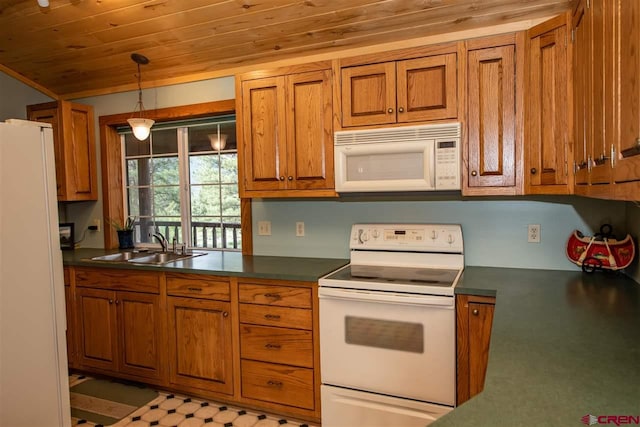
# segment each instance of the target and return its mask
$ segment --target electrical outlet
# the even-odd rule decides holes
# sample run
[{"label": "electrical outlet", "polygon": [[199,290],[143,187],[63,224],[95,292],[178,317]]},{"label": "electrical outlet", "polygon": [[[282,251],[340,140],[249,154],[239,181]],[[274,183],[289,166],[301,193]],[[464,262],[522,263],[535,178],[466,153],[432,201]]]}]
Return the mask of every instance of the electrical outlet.
[{"label": "electrical outlet", "polygon": [[95,231],[100,232],[101,230],[101,220],[99,219],[94,219],[93,221],[93,225],[97,228],[96,229]]},{"label": "electrical outlet", "polygon": [[263,236],[270,236],[271,234],[271,222],[269,221],[258,221],[258,235]]},{"label": "electrical outlet", "polygon": [[540,243],[540,239],[541,227],[539,224],[529,224],[528,227],[528,242],[531,243]]},{"label": "electrical outlet", "polygon": [[305,235],[305,226],[304,222],[296,222],[296,236],[299,237],[304,237]]}]

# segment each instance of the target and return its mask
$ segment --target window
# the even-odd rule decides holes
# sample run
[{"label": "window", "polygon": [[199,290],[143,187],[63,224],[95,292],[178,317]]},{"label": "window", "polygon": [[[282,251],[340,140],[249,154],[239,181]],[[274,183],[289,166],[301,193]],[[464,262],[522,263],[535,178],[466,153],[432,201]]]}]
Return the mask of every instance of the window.
[{"label": "window", "polygon": [[240,200],[238,194],[237,148],[234,115],[212,119],[174,124],[159,124],[153,128],[147,141],[139,141],[129,132],[122,132],[120,137],[123,145],[123,178],[126,215],[136,216],[135,241],[139,244],[154,243],[153,233],[160,232],[171,242],[175,239],[179,243],[185,242],[190,247],[241,250],[241,229]]}]

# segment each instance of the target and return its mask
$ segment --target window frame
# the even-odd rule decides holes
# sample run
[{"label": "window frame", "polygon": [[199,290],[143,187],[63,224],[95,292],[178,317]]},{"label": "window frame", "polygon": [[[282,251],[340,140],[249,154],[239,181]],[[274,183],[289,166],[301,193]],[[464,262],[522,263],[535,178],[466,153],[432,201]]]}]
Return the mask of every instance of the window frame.
[{"label": "window frame", "polygon": [[[124,197],[122,156],[122,149],[120,135],[117,131],[117,127],[126,126],[132,112],[118,114],[99,117],[102,190],[103,212],[104,219],[124,220]],[[219,115],[236,114],[234,99],[225,100],[145,111],[146,117],[153,119],[157,122],[193,119]],[[253,254],[252,236],[251,199],[240,198],[241,216],[242,254],[249,255]],[[111,249],[118,247],[118,239],[115,230],[111,227],[104,227],[104,248]],[[242,175],[240,162],[239,164],[239,180]]]}]

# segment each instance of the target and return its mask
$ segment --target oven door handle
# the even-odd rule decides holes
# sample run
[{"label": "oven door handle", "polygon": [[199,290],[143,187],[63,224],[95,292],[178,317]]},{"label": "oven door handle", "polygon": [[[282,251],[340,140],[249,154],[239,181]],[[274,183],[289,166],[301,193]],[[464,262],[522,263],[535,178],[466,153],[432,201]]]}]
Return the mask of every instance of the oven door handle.
[{"label": "oven door handle", "polygon": [[373,302],[411,305],[436,306],[444,308],[454,308],[454,297],[413,294],[409,295],[389,292],[377,292],[320,287],[318,291],[319,298],[332,299],[339,299],[352,301]]}]

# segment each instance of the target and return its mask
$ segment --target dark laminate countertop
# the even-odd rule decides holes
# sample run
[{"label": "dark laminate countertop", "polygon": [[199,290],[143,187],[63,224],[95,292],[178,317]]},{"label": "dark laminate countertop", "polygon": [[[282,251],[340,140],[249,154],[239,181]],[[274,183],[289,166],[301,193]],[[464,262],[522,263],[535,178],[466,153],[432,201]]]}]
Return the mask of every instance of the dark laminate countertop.
[{"label": "dark laminate countertop", "polygon": [[194,273],[215,275],[287,280],[316,281],[322,276],[348,263],[348,259],[306,258],[261,256],[244,256],[237,252],[212,251],[205,255],[181,261],[177,261],[160,266],[148,266],[91,261],[89,258],[119,251],[115,250],[93,249],[77,249],[73,251],[63,251],[63,260],[65,265],[104,267],[108,268],[154,270],[188,273]]},{"label": "dark laminate countertop", "polygon": [[627,415],[640,416],[640,285],[621,275],[599,273],[587,275],[580,272],[472,267],[467,266],[456,293],[497,296],[497,300],[493,324],[488,366],[484,391],[436,422],[437,426],[579,426],[583,415]]}]

